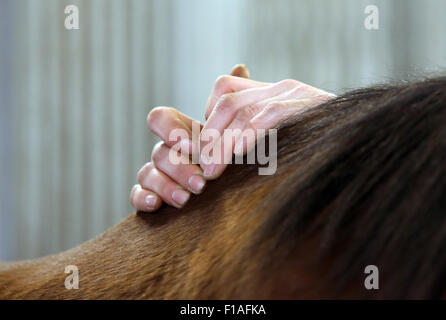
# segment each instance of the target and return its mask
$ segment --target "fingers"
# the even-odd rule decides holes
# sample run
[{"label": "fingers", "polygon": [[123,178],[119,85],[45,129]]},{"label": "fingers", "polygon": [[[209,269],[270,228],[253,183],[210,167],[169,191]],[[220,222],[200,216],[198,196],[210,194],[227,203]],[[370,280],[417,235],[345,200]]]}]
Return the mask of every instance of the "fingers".
[{"label": "fingers", "polygon": [[[306,89],[303,87],[306,85],[298,85],[298,86],[279,95],[266,99],[254,104],[245,106],[241,108],[227,128],[225,128],[223,134],[212,147],[215,150],[219,150],[218,154],[213,156],[203,167],[205,177],[210,180],[218,178],[224,171],[231,160],[235,145],[238,139],[246,125],[246,123],[267,107],[267,105],[275,101],[287,100],[290,99],[297,98],[305,94]],[[247,132],[244,133],[247,137]],[[253,134],[257,134],[254,131]]]},{"label": "fingers", "polygon": [[[301,84],[290,90],[284,92],[278,95],[244,107],[240,108],[231,123],[224,129],[224,133],[212,146],[212,152],[216,153],[206,161],[202,161],[202,166],[206,179],[210,180],[218,178],[224,171],[227,166],[227,164],[231,162],[233,153],[239,156],[244,154],[253,147],[258,139],[260,134],[266,133],[266,130],[273,128],[288,118],[297,113],[302,112],[311,107],[329,99],[333,96],[311,86]],[[211,147],[205,148],[206,154]]]},{"label": "fingers", "polygon": [[214,85],[214,87],[208,100],[205,113],[205,119],[207,119],[209,115],[212,111],[216,102],[219,98],[222,95],[230,92],[234,92],[252,87],[265,85],[267,84],[251,80],[249,81],[237,81],[243,79],[249,79],[250,76],[248,68],[242,64],[236,64],[232,69],[229,76],[222,76],[217,79]]},{"label": "fingers", "polygon": [[[234,154],[238,155],[242,155],[253,148],[258,138],[257,134],[261,128],[265,130],[273,128],[282,121],[288,118],[293,114],[296,113],[299,108],[303,108],[306,103],[302,100],[297,101],[295,100],[291,100],[289,101],[279,101],[268,104],[264,110],[263,110],[254,117],[245,123],[243,130],[244,134],[240,136],[234,147]],[[250,131],[254,134],[249,134]]]},{"label": "fingers", "polygon": [[[261,112],[264,112],[267,106],[275,102],[288,101],[288,106],[293,107],[293,103],[290,101],[294,100],[296,104],[296,108],[299,108],[300,105],[298,101],[304,99],[312,98],[318,96],[320,96],[322,91],[313,87],[304,84],[300,84],[290,90],[284,92],[280,94],[261,101],[252,105],[248,105],[243,107],[239,110],[230,124],[227,128],[233,130],[238,129],[242,130],[245,126],[247,122],[253,118]],[[317,99],[314,99],[315,104]]]},{"label": "fingers", "polygon": [[222,95],[243,90],[250,88],[261,87],[269,85],[269,83],[265,83],[243,78],[229,75],[219,76],[216,81],[207,102],[205,114],[205,119],[207,119],[213,110],[217,101],[219,100]]},{"label": "fingers", "polygon": [[239,64],[235,66],[234,66],[230,74],[232,76],[249,79],[249,77],[250,77],[248,68],[244,65],[243,64]]},{"label": "fingers", "polygon": [[178,146],[178,150],[180,149],[187,154],[191,154],[193,150],[192,137],[192,129],[194,125],[197,126],[197,132],[201,131],[201,124],[197,121],[183,114],[174,108],[164,107],[156,107],[148,114],[147,121],[148,125],[152,132],[161,138],[169,147]]},{"label": "fingers", "polygon": [[211,134],[218,137],[222,135],[224,130],[231,123],[238,112],[243,108],[244,117],[252,117],[262,109],[258,103],[263,100],[278,96],[298,87],[301,83],[294,80],[284,80],[275,84],[266,86],[248,89],[222,96],[216,105],[203,128],[200,138],[200,151],[201,149],[200,161],[206,177],[210,170],[206,170],[206,165],[210,163],[208,156],[208,152],[217,141],[212,141]]},{"label": "fingers", "polygon": [[205,185],[205,180],[202,175],[202,171],[199,166],[190,162],[189,158],[187,158],[180,153],[170,148],[164,143],[161,142],[156,144],[152,152],[152,162],[155,167],[185,189],[197,194],[201,193]]},{"label": "fingers", "polygon": [[187,202],[190,196],[190,192],[184,189],[160,170],[155,167],[152,163],[148,163],[142,167],[138,174],[138,181],[142,188],[146,190],[151,191],[158,195],[162,200],[170,205],[180,208]]},{"label": "fingers", "polygon": [[302,113],[310,108],[314,106],[322,103],[329,100],[332,96],[324,94],[313,97],[304,99],[296,100],[291,100],[279,101],[268,104],[268,106],[247,123],[254,129],[268,129],[276,127],[279,123],[288,118],[299,113]]},{"label": "fingers", "polygon": [[158,195],[148,190],[143,189],[140,184],[136,184],[132,189],[130,196],[130,201],[132,205],[135,209],[139,211],[150,212],[155,211],[161,207],[162,201]]},{"label": "fingers", "polygon": [[240,135],[234,147],[234,154],[238,155],[242,155],[252,148],[258,138],[257,132],[261,129],[267,130],[276,127],[277,125],[290,117],[303,112],[314,106],[329,100],[333,96],[326,94],[322,94],[317,96],[309,98],[296,100],[286,100],[271,102],[260,112],[248,121],[246,121],[242,132],[245,133],[251,131],[255,134]]},{"label": "fingers", "polygon": [[294,80],[284,80],[275,84],[261,87],[247,89],[241,91],[223,95],[219,100],[203,128],[203,130],[208,129],[215,129],[221,133],[222,133],[223,129],[227,127],[233,119],[235,115],[242,107],[252,105],[269,98],[277,96],[300,85],[300,83]]},{"label": "fingers", "polygon": [[[203,190],[205,183],[201,168],[190,161],[189,156],[194,153],[193,140],[198,140],[198,136],[202,126],[199,122],[190,118],[173,108],[165,107],[157,107],[150,112],[147,118],[147,122],[150,129],[163,140],[154,147],[152,154],[152,162],[148,163],[142,167],[138,174],[138,178],[139,184],[134,187],[131,193],[131,202],[138,210],[145,211],[153,211],[158,209],[161,205],[163,201],[178,208],[182,207],[188,201],[191,192],[198,194]],[[194,139],[193,134],[197,135]]]},{"label": "fingers", "polygon": [[[173,108],[159,107],[152,110],[147,117],[147,122],[150,129],[164,141],[155,146],[152,155],[152,161],[143,166],[138,174],[138,183],[132,190],[130,199],[133,206],[141,211],[153,211],[159,208],[163,201],[178,208],[184,206],[192,193],[199,194],[203,189],[207,179],[215,179],[225,170],[226,164],[231,162],[233,154],[241,155],[256,144],[258,129],[271,129],[287,118],[327,99],[332,96],[323,91],[294,80],[286,80],[273,84],[254,81],[249,79],[249,70],[243,65],[237,65],[232,69],[231,75],[219,77],[208,100],[206,111],[207,122],[204,126]],[[197,151],[196,140],[199,140],[201,155]],[[200,166],[195,164],[200,155]],[[229,129],[227,134],[223,135],[225,129]],[[253,133],[245,136],[245,131]],[[205,153],[212,149],[212,154]]]}]

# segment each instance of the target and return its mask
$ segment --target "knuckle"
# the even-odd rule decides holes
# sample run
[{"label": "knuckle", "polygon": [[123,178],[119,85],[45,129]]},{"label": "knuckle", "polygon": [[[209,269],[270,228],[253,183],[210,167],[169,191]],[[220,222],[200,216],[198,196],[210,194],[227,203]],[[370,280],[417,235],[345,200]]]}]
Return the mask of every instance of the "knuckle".
[{"label": "knuckle", "polygon": [[231,80],[230,76],[226,75],[221,75],[216,79],[214,87],[217,90],[223,90],[230,86],[229,85],[229,84]]},{"label": "knuckle", "polygon": [[283,103],[279,102],[271,102],[273,103],[269,103],[266,108],[266,111],[273,113],[275,113],[279,111],[283,108]]},{"label": "knuckle", "polygon": [[221,96],[216,105],[216,111],[221,112],[226,112],[233,108],[234,104],[235,96],[233,93],[229,93]]},{"label": "knuckle", "polygon": [[301,84],[300,83],[300,82],[296,80],[292,79],[287,79],[280,81],[280,84],[283,84],[284,86],[291,87],[295,87]]},{"label": "knuckle", "polygon": [[260,107],[257,105],[255,104],[251,104],[253,105],[248,105],[239,111],[236,117],[238,121],[244,121],[249,119],[253,117],[260,111]]},{"label": "knuckle", "polygon": [[160,122],[162,118],[166,116],[166,115],[175,111],[175,109],[171,107],[159,106],[161,107],[156,107],[152,109],[149,113],[147,117],[147,122],[150,128],[151,127],[152,127],[154,123],[156,123]]},{"label": "knuckle", "polygon": [[133,200],[135,196],[135,191],[137,190],[138,186],[138,184],[136,184],[131,188],[130,197],[130,201],[133,205]]},{"label": "knuckle", "polygon": [[164,143],[163,142],[159,142],[155,144],[152,150],[152,162],[156,163],[160,161],[162,158],[162,153],[164,145]]},{"label": "knuckle", "polygon": [[148,162],[138,171],[137,176],[138,183],[141,185],[145,178],[147,176],[151,169],[153,167],[151,162]]},{"label": "knuckle", "polygon": [[147,116],[147,122],[149,126],[156,122],[161,118],[163,113],[165,109],[165,107],[155,107],[155,108],[151,110]]}]

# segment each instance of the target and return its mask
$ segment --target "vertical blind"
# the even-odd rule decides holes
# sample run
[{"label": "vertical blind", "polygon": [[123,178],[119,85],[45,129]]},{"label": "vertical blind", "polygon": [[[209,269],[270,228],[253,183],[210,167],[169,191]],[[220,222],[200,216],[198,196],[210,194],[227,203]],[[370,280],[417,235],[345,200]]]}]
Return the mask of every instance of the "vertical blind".
[{"label": "vertical blind", "polygon": [[[337,93],[374,83],[407,78],[420,74],[441,72],[446,64],[446,45],[444,40],[446,3],[440,0],[421,1],[293,0],[270,1],[264,0],[191,0],[134,0],[130,1],[114,0],[5,0],[0,8],[11,28],[1,40],[2,53],[9,52],[10,70],[0,74],[2,89],[1,123],[4,129],[0,138],[2,149],[2,166],[0,186],[2,191],[0,253],[2,259],[27,259],[65,250],[99,234],[132,212],[128,198],[138,170],[150,157],[150,151],[156,139],[146,128],[145,117],[152,107],[159,105],[172,106],[202,121],[206,99],[216,78],[240,62],[247,64],[254,78],[264,81],[278,81],[285,78],[294,78]],[[70,3],[79,7],[80,30],[65,30],[64,25],[64,7]],[[378,6],[380,15],[379,30],[367,30],[364,26],[364,8],[371,3]]]}]

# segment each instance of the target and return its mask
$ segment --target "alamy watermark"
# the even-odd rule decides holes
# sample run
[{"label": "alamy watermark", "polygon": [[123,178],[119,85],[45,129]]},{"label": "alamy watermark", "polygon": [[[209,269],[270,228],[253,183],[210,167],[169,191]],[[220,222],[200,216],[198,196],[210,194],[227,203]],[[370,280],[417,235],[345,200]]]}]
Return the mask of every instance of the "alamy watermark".
[{"label": "alamy watermark", "polygon": [[369,275],[365,277],[364,283],[364,287],[368,290],[373,290],[371,289],[378,290],[379,288],[379,270],[377,266],[375,265],[367,265],[364,270],[364,273]]},{"label": "alamy watermark", "polygon": [[[175,129],[170,132],[169,137],[169,142],[176,142],[171,148],[169,152],[169,161],[174,165],[191,163],[196,164],[229,164],[233,163],[238,164],[242,164],[246,161],[247,165],[256,163],[267,166],[258,168],[259,175],[273,175],[277,169],[277,129],[247,129],[243,130],[239,129],[225,129],[222,135],[217,129],[203,129],[200,133],[200,124],[195,121],[192,124],[192,139],[190,139],[188,130],[182,129]],[[266,139],[268,140],[268,150],[267,150]]]},{"label": "alamy watermark", "polygon": [[377,6],[375,5],[369,5],[365,7],[364,12],[367,15],[364,20],[364,27],[368,30],[378,30],[379,28],[379,10]]},{"label": "alamy watermark", "polygon": [[66,290],[79,289],[79,271],[77,266],[73,265],[68,265],[69,266],[66,266],[64,271],[66,274],[70,274],[65,278],[64,286],[65,285]]},{"label": "alamy watermark", "polygon": [[66,15],[64,22],[65,29],[70,30],[78,30],[79,28],[79,10],[77,6],[75,5],[67,5],[64,10],[64,12]]}]

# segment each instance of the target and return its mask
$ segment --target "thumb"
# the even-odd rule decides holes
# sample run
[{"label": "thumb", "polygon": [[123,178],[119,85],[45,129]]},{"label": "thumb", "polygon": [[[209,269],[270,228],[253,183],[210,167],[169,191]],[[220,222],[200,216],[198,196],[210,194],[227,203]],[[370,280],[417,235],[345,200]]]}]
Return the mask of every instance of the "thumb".
[{"label": "thumb", "polygon": [[245,78],[249,79],[249,71],[247,67],[243,64],[236,64],[232,69],[230,73],[231,76],[242,77],[240,78]]}]

